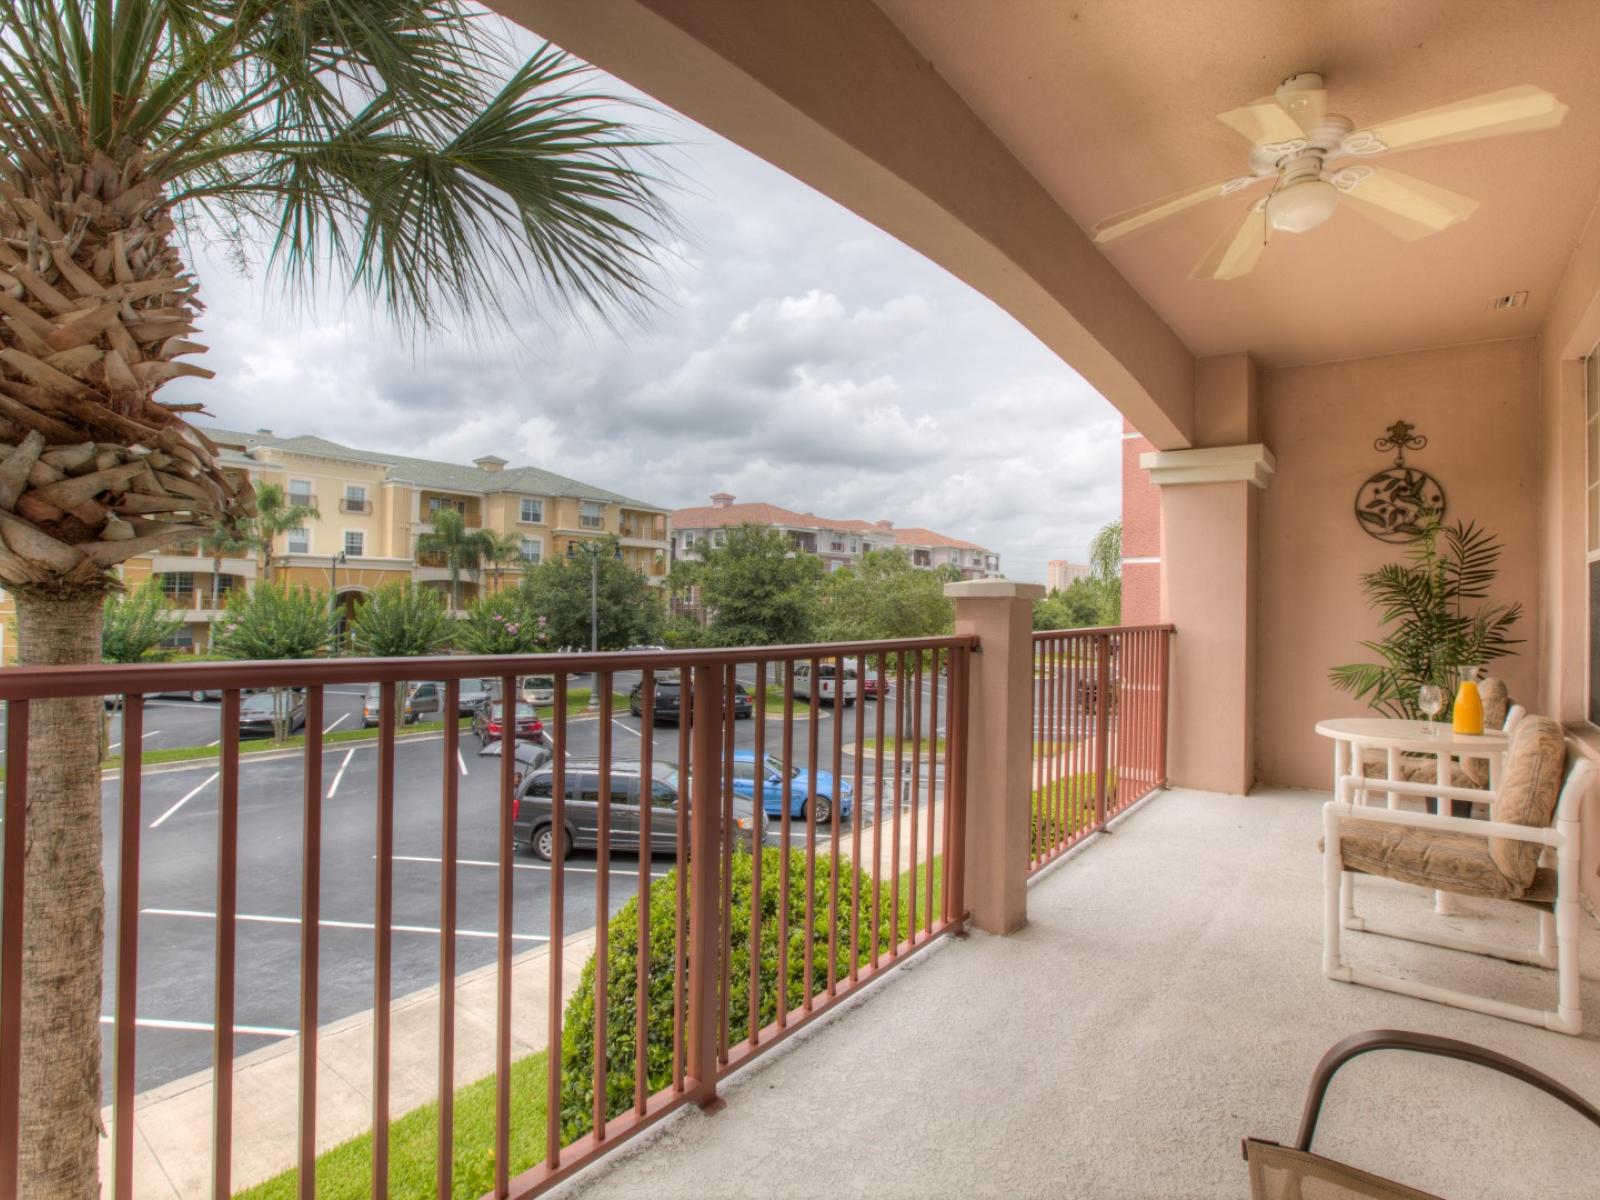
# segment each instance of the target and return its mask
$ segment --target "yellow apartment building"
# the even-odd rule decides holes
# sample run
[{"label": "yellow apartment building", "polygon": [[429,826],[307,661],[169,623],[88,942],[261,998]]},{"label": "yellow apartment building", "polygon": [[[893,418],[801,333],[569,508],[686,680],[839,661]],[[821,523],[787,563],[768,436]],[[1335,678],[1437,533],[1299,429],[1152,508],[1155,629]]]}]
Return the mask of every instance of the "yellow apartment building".
[{"label": "yellow apartment building", "polygon": [[[486,529],[517,541],[517,556],[460,574],[459,605],[516,582],[525,564],[567,554],[570,543],[617,536],[624,562],[658,586],[665,581],[670,546],[667,509],[535,467],[516,467],[491,454],[464,465],[358,449],[313,436],[279,437],[267,429],[252,433],[209,427],[205,432],[224,449],[225,461],[257,483],[278,483],[292,503],[308,504],[321,515],[275,539],[271,571],[275,578],[334,592],[349,610],[381,583],[409,578],[449,594],[451,573],[441,558],[418,551],[419,539],[433,528],[433,515],[447,507],[461,513],[469,530]],[[184,650],[205,651],[211,626],[231,589],[248,585],[266,572],[265,556],[254,553],[216,557],[199,546],[183,546],[129,560],[122,571],[130,586],[158,576],[172,606],[185,610],[186,624],[175,641]],[[11,601],[0,599],[0,654],[7,663],[16,657]]]}]

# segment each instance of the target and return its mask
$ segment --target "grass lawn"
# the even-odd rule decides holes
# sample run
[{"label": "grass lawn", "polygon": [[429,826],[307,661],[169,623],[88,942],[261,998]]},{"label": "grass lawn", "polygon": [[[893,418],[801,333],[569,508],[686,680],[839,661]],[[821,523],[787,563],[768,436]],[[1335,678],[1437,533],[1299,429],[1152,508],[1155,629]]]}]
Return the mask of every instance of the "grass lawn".
[{"label": "grass lawn", "polygon": [[[493,1187],[494,1077],[489,1075],[459,1090],[454,1100],[455,1138],[453,1197],[477,1200]],[[390,1197],[394,1200],[432,1200],[437,1194],[434,1186],[438,1137],[438,1105],[432,1102],[390,1122]],[[543,1161],[546,1135],[547,1052],[540,1051],[512,1063],[511,1158],[509,1168],[513,1176]],[[370,1195],[371,1136],[368,1132],[317,1156],[316,1195],[323,1200],[363,1200]],[[880,922],[897,919],[900,942],[909,936],[913,914],[910,900],[915,895],[917,928],[922,930],[928,865],[918,865],[900,875],[899,912],[891,914],[889,881],[880,890]],[[237,1200],[296,1200],[298,1172],[292,1169],[236,1195]],[[943,859],[936,857],[931,865],[935,912],[939,908]],[[841,897],[841,941],[849,939]],[[826,938],[827,913],[820,912],[819,937]],[[820,973],[815,985],[819,993],[826,988],[826,975]],[[827,870],[825,859],[818,856],[818,872]],[[869,930],[859,934],[863,943],[869,942]]]},{"label": "grass lawn", "polygon": [[[1086,772],[1056,780],[1032,792],[1033,813],[1031,853],[1037,855],[1046,852],[1055,845],[1095,822],[1095,772]],[[1108,807],[1116,780],[1115,771],[1107,770]]]},{"label": "grass lawn", "polygon": [[[582,715],[587,710],[593,689],[586,687],[568,689],[566,710],[569,717]],[[611,708],[613,712],[627,709],[629,701],[625,693],[613,692]],[[536,715],[543,719],[548,719],[554,716],[554,705],[546,705],[535,708]]]}]

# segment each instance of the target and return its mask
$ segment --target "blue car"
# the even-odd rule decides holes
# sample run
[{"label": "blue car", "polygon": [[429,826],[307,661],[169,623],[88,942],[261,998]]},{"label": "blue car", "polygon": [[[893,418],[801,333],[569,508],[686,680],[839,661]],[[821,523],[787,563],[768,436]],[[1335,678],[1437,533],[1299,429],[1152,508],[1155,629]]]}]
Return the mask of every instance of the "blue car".
[{"label": "blue car", "polygon": [[[794,767],[786,784],[783,778],[782,762],[771,755],[766,755],[762,763],[764,778],[762,793],[763,810],[769,819],[780,818],[782,798],[787,794],[791,819],[806,820],[808,772],[804,767]],[[815,818],[818,824],[829,824],[834,818],[835,804],[840,819],[848,819],[851,813],[852,787],[845,779],[837,784],[831,772],[819,769],[816,774]],[[754,800],[758,766],[753,750],[735,750],[733,767],[733,786],[736,795]]]}]

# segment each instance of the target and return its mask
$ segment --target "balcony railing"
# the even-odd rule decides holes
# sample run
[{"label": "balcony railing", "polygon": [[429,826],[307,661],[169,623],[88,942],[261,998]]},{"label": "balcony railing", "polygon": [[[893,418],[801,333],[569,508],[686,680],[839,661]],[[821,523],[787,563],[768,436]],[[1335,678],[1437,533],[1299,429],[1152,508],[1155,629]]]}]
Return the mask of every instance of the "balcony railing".
[{"label": "balcony railing", "polygon": [[371,500],[357,499],[346,496],[340,499],[340,511],[345,513],[358,514],[370,514],[373,508]]},{"label": "balcony railing", "polygon": [[[238,997],[249,997],[250,1016],[298,1033],[299,1071],[251,1109],[278,1113],[283,1167],[313,1180],[318,1129],[319,1019],[344,1004],[342,974],[320,977],[321,937],[370,937],[373,987],[354,1008],[372,1004],[371,1194],[387,1194],[391,1117],[429,1098],[438,1101],[437,1189],[452,1194],[456,1071],[471,1070],[471,1046],[456,1043],[456,978],[477,947],[494,984],[492,1145],[470,1149],[495,1165],[495,1196],[534,1197],[684,1104],[713,1105],[720,1081],[902,960],[965,923],[968,830],[1029,812],[1031,874],[1164,782],[1169,626],[1039,632],[1029,645],[978,657],[976,636],[826,645],[536,657],[537,670],[555,681],[547,721],[559,754],[537,769],[506,753],[469,786],[460,727],[447,720],[432,744],[401,743],[400,682],[442,680],[442,712],[458,712],[465,680],[498,679],[502,695],[514,695],[528,656],[20,668],[0,672],[6,721],[0,975],[0,1194],[10,1194],[21,1130],[18,1104],[25,889],[30,703],[64,697],[122,695],[122,766],[105,838],[114,887],[109,928],[112,1195],[134,1195],[139,958],[167,950],[140,927],[176,916],[206,919],[215,931],[202,1027],[211,1030],[210,1118],[194,1137],[213,1195],[233,1194],[233,1160]],[[212,783],[216,856],[178,890],[215,889],[213,912],[156,908],[172,871],[152,872],[143,889],[145,693],[221,691],[216,773],[149,824],[152,830]],[[240,755],[239,716],[246,691],[304,687],[303,783],[296,783],[300,895],[296,913],[251,912],[251,880],[293,874],[293,863],[265,860],[282,838],[255,838],[262,798],[286,799]],[[992,671],[1032,671],[1032,701],[1012,718],[1033,737],[1031,797],[1014,787],[968,817],[969,724]],[[324,753],[330,696],[375,681],[378,691],[370,808],[338,789],[355,750]],[[414,1095],[415,1047],[393,1045],[394,979],[423,969],[437,976],[437,1092]],[[532,1027],[545,1031],[547,1110],[532,1156],[512,1156],[512,1045]],[[605,697],[638,679],[639,737],[617,737],[613,721],[569,719],[569,694],[580,675]],[[547,1008],[530,1014],[512,983],[520,943],[544,942]],[[582,1055],[563,1053],[575,965],[564,952],[592,945],[591,1005],[576,1008]],[[372,909],[354,914],[324,904],[322,878],[372,871]],[[672,803],[629,803],[625,780],[663,782]],[[437,864],[437,892],[396,887],[418,863]],[[593,860],[567,865],[563,841],[593,842]],[[241,954],[240,929],[286,931]],[[250,984],[265,977],[293,982],[274,1002]],[[437,928],[406,922],[436,894]],[[547,866],[516,862],[521,847],[552,851]],[[524,895],[531,868],[548,889],[531,906]],[[681,718],[664,741],[652,737],[657,716]],[[415,956],[417,935],[437,937],[437,955]],[[974,840],[979,871],[992,871],[983,842]],[[145,973],[165,979],[173,968],[160,957]]]},{"label": "balcony railing", "polygon": [[295,506],[303,506],[315,509],[319,507],[317,494],[308,492],[289,492],[286,497],[288,505]]},{"label": "balcony railing", "polygon": [[1030,843],[1030,873],[1035,872],[1088,836],[1104,829],[1108,820],[1166,783],[1167,674],[1171,626],[1044,631],[1034,633],[1032,817]]}]

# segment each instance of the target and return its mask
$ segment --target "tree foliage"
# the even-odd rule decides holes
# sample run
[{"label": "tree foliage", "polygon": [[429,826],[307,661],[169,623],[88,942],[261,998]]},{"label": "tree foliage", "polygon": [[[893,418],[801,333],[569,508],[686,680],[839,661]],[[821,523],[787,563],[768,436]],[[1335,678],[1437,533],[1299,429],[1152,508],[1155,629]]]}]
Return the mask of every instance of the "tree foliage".
[{"label": "tree foliage", "polygon": [[867,552],[856,566],[826,574],[820,588],[817,634],[822,641],[881,640],[948,634],[953,627],[954,607],[943,591],[948,576],[941,571],[917,570],[904,550],[890,549]]},{"label": "tree foliage", "polygon": [[350,635],[353,647],[361,655],[375,657],[413,657],[437,653],[449,644],[454,625],[446,609],[443,596],[435,589],[419,586],[409,579],[382,584],[364,599],[350,624]]},{"label": "tree foliage", "polygon": [[552,649],[547,622],[532,613],[520,591],[507,589],[475,600],[468,607],[465,617],[456,623],[454,637],[456,646],[467,653],[485,655],[528,654]]},{"label": "tree foliage", "polygon": [[430,515],[432,528],[418,537],[418,553],[440,556],[448,570],[452,609],[461,609],[460,582],[462,573],[478,571],[489,553],[497,548],[490,540],[494,536],[484,529],[468,530],[463,514],[452,508],[439,508]]},{"label": "tree foliage", "polygon": [[125,594],[110,594],[105,601],[101,636],[102,658],[107,663],[131,663],[163,661],[173,656],[174,650],[162,645],[184,626],[183,615],[168,606],[159,582],[151,577]]},{"label": "tree foliage", "polygon": [[1332,683],[1391,717],[1421,719],[1417,693],[1424,683],[1442,686],[1447,698],[1452,696],[1458,667],[1484,665],[1516,651],[1522,640],[1511,635],[1522,614],[1522,605],[1487,601],[1503,547],[1489,532],[1471,521],[1443,525],[1436,515],[1427,521],[1404,562],[1389,563],[1361,577],[1361,585],[1387,632],[1381,639],[1361,642],[1380,661],[1340,665],[1329,670]]},{"label": "tree foliage", "polygon": [[1117,625],[1120,619],[1120,598],[1118,592],[1095,577],[1075,579],[1065,590],[1055,590],[1033,604],[1033,629],[1038,630],[1078,628]]},{"label": "tree foliage", "polygon": [[[256,486],[256,510],[253,516],[239,526],[239,532],[235,535],[226,530],[212,536],[257,549],[263,554],[263,577],[270,582],[274,576],[275,542],[278,537],[292,530],[303,527],[308,520],[320,520],[320,512],[315,505],[290,501],[282,485],[265,481]],[[208,539],[208,546],[215,544]]]},{"label": "tree foliage", "polygon": [[236,589],[230,596],[213,635],[213,647],[222,657],[236,659],[307,659],[326,653],[336,636],[337,616],[328,594],[304,587],[261,581],[249,589]]},{"label": "tree foliage", "polygon": [[821,560],[812,554],[794,553],[787,537],[779,530],[748,524],[726,529],[724,545],[706,550],[699,574],[702,600],[712,615],[709,626],[715,642],[722,645],[795,644],[813,640],[822,570]]},{"label": "tree foliage", "polygon": [[556,557],[527,568],[519,591],[526,611],[546,621],[551,646],[589,649],[591,633],[591,582],[595,583],[598,642],[599,650],[615,650],[632,644],[653,643],[659,638],[665,617],[661,597],[644,576],[616,557],[617,539],[611,538],[603,544],[593,568],[588,556]]}]

